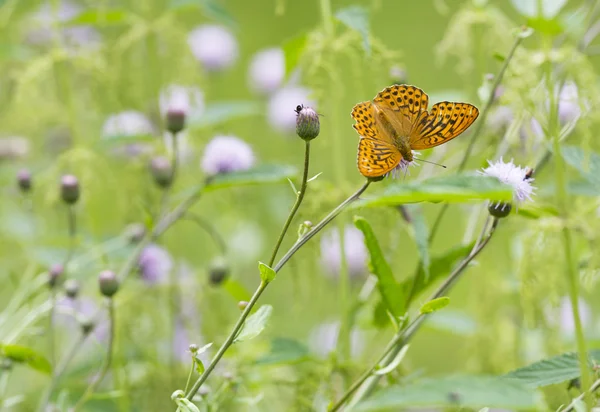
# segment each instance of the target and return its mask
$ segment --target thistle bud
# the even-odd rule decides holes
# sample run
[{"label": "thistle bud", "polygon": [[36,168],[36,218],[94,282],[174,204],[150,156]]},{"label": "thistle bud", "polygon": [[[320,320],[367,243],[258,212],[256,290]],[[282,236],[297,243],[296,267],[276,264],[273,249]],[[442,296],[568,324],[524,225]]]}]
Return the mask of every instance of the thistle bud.
[{"label": "thistle bud", "polygon": [[510,213],[512,209],[512,205],[509,203],[501,202],[493,203],[495,202],[490,202],[488,209],[489,213],[494,217],[499,218],[507,217]]},{"label": "thistle bud", "polygon": [[54,264],[50,269],[48,273],[48,285],[51,289],[55,287],[59,282],[64,272],[64,268],[63,265],[59,264]]},{"label": "thistle bud", "polygon": [[173,134],[176,134],[180,132],[185,128],[186,118],[186,111],[179,109],[169,109],[166,114],[166,126],[167,130]]},{"label": "thistle bud", "polygon": [[320,131],[320,125],[319,116],[312,108],[303,106],[304,105],[298,105],[295,110],[296,114],[296,132],[304,141],[309,141],[317,137]]},{"label": "thistle bud", "polygon": [[90,318],[84,318],[79,320],[81,330],[83,335],[88,335],[95,329],[95,325],[94,321]]},{"label": "thistle bud", "polygon": [[189,347],[189,351],[194,354],[197,352],[198,352],[199,348],[197,344],[190,344]]},{"label": "thistle bud", "polygon": [[389,72],[389,76],[392,82],[396,84],[403,84],[407,83],[407,73],[405,69],[398,65],[395,65],[390,68]]},{"label": "thistle bud", "polygon": [[216,286],[221,284],[225,281],[229,274],[229,267],[227,263],[223,257],[219,257],[214,259],[210,266],[209,273],[209,279],[211,284]]},{"label": "thistle bud", "polygon": [[75,176],[71,175],[64,175],[61,179],[61,196],[63,201],[68,204],[72,204],[76,203],[80,196],[80,186],[78,180]]},{"label": "thistle bud", "polygon": [[239,301],[238,304],[238,308],[243,311],[244,310],[245,310],[249,303],[250,302],[244,301]]},{"label": "thistle bud", "polygon": [[126,236],[130,243],[135,244],[139,243],[144,237],[146,233],[146,227],[141,223],[133,223],[129,225],[125,228]]},{"label": "thistle bud", "polygon": [[17,177],[17,181],[19,189],[24,193],[29,192],[31,188],[32,184],[31,179],[31,174],[27,169],[23,169],[18,172]]},{"label": "thistle bud", "polygon": [[155,182],[158,186],[162,188],[166,188],[170,186],[172,182],[172,169],[170,161],[165,157],[161,156],[157,156],[152,159],[150,163],[150,170],[153,178]]},{"label": "thistle bud", "polygon": [[117,292],[119,287],[119,283],[117,278],[114,272],[109,270],[104,270],[99,275],[99,284],[100,292],[105,296],[110,298]]},{"label": "thistle bud", "polygon": [[77,298],[80,288],[79,283],[77,280],[73,279],[68,279],[65,283],[64,287],[66,295],[70,298],[73,299]]}]

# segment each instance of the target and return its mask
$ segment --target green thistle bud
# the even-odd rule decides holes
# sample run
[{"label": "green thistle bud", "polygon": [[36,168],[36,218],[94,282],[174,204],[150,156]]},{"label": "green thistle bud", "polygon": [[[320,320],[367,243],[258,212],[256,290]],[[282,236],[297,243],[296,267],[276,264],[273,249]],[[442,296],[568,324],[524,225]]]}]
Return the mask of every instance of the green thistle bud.
[{"label": "green thistle bud", "polygon": [[218,257],[213,260],[210,267],[209,272],[209,279],[211,284],[216,286],[222,284],[227,278],[229,274],[229,267],[226,261],[223,257]]},{"label": "green thistle bud", "polygon": [[162,188],[166,188],[171,185],[173,176],[171,164],[169,160],[165,157],[161,156],[157,156],[152,159],[150,163],[150,170],[153,178],[155,182],[158,186]]},{"label": "green thistle bud", "polygon": [[189,350],[191,353],[195,353],[198,352],[199,348],[198,345],[194,344],[190,344],[189,346]]},{"label": "green thistle bud", "polygon": [[17,180],[18,186],[21,191],[21,192],[26,193],[30,191],[32,186],[31,174],[27,169],[23,169],[18,172],[17,176]]},{"label": "green thistle bud", "polygon": [[98,278],[100,291],[103,295],[107,297],[111,297],[117,292],[119,287],[119,283],[115,273],[109,270],[105,270],[100,273]]},{"label": "green thistle bud", "polygon": [[77,202],[80,196],[80,186],[78,180],[75,176],[71,175],[64,175],[61,179],[61,196],[63,201],[68,204],[73,204]]},{"label": "green thistle bud", "polygon": [[79,320],[80,327],[83,334],[87,336],[88,335],[94,330],[95,326],[95,325],[94,321],[90,318],[84,318]]},{"label": "green thistle bud", "polygon": [[180,132],[185,128],[186,118],[186,113],[184,110],[176,109],[169,109],[166,114],[166,126],[167,130],[173,134],[176,134]]},{"label": "green thistle bud", "polygon": [[64,272],[64,268],[63,265],[59,264],[54,264],[50,269],[48,273],[48,284],[51,289],[57,286],[61,279]]},{"label": "green thistle bud", "polygon": [[507,217],[510,213],[512,209],[512,205],[510,203],[500,202],[495,203],[491,201],[488,207],[489,214],[497,218],[502,218]]},{"label": "green thistle bud", "polygon": [[77,280],[73,279],[68,279],[65,283],[64,287],[67,297],[74,299],[78,296],[80,288],[79,283]]},{"label": "green thistle bud", "polygon": [[296,122],[296,131],[299,137],[306,141],[310,141],[318,136],[320,131],[320,124],[319,115],[311,108],[298,105],[295,110],[297,115]]}]

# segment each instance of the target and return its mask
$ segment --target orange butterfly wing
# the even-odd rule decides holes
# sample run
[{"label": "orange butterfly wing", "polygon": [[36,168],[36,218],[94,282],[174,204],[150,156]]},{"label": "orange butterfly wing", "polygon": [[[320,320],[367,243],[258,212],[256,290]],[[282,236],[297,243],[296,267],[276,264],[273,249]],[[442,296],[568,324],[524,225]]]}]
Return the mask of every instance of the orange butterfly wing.
[{"label": "orange butterfly wing", "polygon": [[376,106],[386,114],[386,118],[391,124],[395,130],[397,135],[401,137],[407,138],[411,133],[418,122],[427,115],[428,99],[427,94],[417,87],[408,85],[395,85],[386,88],[379,92],[373,101]]}]

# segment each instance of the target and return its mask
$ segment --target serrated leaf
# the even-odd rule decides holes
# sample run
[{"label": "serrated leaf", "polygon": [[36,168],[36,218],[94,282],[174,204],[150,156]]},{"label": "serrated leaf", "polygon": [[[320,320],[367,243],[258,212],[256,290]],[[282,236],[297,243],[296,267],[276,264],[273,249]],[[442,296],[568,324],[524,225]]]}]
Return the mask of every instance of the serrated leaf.
[{"label": "serrated leaf", "polygon": [[259,267],[260,277],[263,282],[268,283],[275,279],[276,275],[276,272],[270,267],[262,262],[259,262]]},{"label": "serrated leaf", "polygon": [[265,184],[281,183],[292,177],[297,173],[295,167],[284,165],[266,165],[264,164],[248,170],[237,172],[231,172],[214,176],[207,185],[204,190],[208,192],[220,189],[235,187]]},{"label": "serrated leaf", "polygon": [[259,115],[261,112],[260,103],[252,101],[226,101],[208,104],[204,112],[200,115],[190,117],[187,121],[189,128],[199,130],[214,127],[225,123],[231,120]]},{"label": "serrated leaf", "polygon": [[385,375],[392,372],[393,371],[399,366],[406,354],[408,350],[410,345],[406,343],[398,353],[391,363],[385,367],[375,371],[375,375]]},{"label": "serrated leaf", "polygon": [[186,398],[185,397],[181,398],[176,398],[175,402],[181,412],[200,412],[200,410],[190,401]]},{"label": "serrated leaf", "polygon": [[285,76],[288,77],[291,72],[296,68],[300,61],[302,55],[306,47],[308,38],[308,33],[304,33],[286,41],[283,45],[284,58],[285,64]]},{"label": "serrated leaf", "polygon": [[369,10],[361,6],[349,6],[338,11],[335,15],[336,19],[337,19],[349,28],[357,31],[362,36],[364,49],[367,54],[371,54],[371,47],[369,39],[370,30],[369,19]]},{"label": "serrated leaf", "polygon": [[411,226],[413,239],[414,239],[419,253],[425,277],[425,282],[427,282],[429,278],[431,261],[429,251],[429,229],[426,222],[420,205],[405,205],[411,217]]},{"label": "serrated leaf", "polygon": [[271,349],[268,354],[258,359],[255,363],[259,365],[270,365],[295,364],[307,360],[310,356],[310,351],[305,345],[295,340],[284,338],[274,338],[271,342]]},{"label": "serrated leaf", "polygon": [[234,342],[238,342],[245,341],[252,339],[259,335],[264,329],[272,313],[272,305],[263,305],[253,314],[248,317],[245,322],[240,332],[236,338],[235,338]]},{"label": "serrated leaf", "polygon": [[564,159],[567,164],[579,171],[582,177],[584,178],[594,186],[600,190],[600,157],[597,153],[584,151],[581,147],[566,145],[561,147],[561,151]]},{"label": "serrated leaf", "polygon": [[128,17],[128,12],[124,9],[119,8],[111,9],[104,9],[100,7],[100,8],[89,9],[84,11],[66,22],[65,25],[70,26],[88,25],[95,26],[101,26],[119,24],[125,23]]},{"label": "serrated leaf", "polygon": [[19,363],[23,363],[36,370],[43,373],[50,374],[52,370],[52,367],[50,363],[43,355],[28,347],[20,345],[10,344],[0,344],[0,354],[5,357],[10,359],[14,362]]},{"label": "serrated leaf", "polygon": [[389,311],[393,314],[395,318],[399,318],[404,314],[405,302],[404,294],[402,288],[395,279],[391,269],[385,258],[374,233],[368,222],[362,217],[357,216],[353,218],[355,226],[363,233],[365,242],[369,255],[371,272],[378,278],[377,287],[384,303]]},{"label": "serrated leaf", "polygon": [[396,386],[383,389],[368,399],[358,404],[353,410],[357,412],[386,411],[395,411],[405,407],[443,407],[480,408],[484,407],[526,409],[536,407],[537,403],[535,391],[501,377],[456,375],[447,377],[426,379],[400,387]]},{"label": "serrated leaf", "polygon": [[428,202],[466,202],[474,200],[482,200],[486,199],[498,201],[510,201],[512,197],[512,188],[495,178],[481,175],[464,175],[457,175],[433,178],[422,181],[412,181],[390,185],[383,192],[356,202],[352,208],[395,206],[407,203]]},{"label": "serrated leaf", "polygon": [[[506,378],[516,381],[520,384],[528,387],[535,388],[566,382],[579,377],[580,373],[579,362],[577,353],[570,352],[539,361],[527,366],[512,371],[505,375]],[[600,351],[591,351],[590,356],[593,360],[600,361]],[[590,361],[590,367],[592,366]]]},{"label": "serrated leaf", "polygon": [[421,314],[429,314],[440,310],[447,306],[450,302],[450,297],[439,297],[428,302],[421,306],[420,311]]}]

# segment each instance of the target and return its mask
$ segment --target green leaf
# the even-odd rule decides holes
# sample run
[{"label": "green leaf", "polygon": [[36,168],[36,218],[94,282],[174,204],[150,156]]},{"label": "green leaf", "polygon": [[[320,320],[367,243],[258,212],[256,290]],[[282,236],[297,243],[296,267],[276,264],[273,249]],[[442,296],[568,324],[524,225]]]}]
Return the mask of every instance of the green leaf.
[{"label": "green leaf", "polygon": [[263,305],[253,314],[249,316],[243,325],[241,330],[233,342],[237,342],[246,341],[252,339],[259,335],[264,329],[272,313],[272,305]]},{"label": "green leaf", "polygon": [[270,365],[295,364],[309,359],[310,355],[309,349],[303,344],[295,340],[284,338],[274,338],[271,342],[271,349],[268,354],[258,359],[255,363],[259,365]]},{"label": "green leaf", "polygon": [[120,8],[110,9],[104,9],[100,7],[100,8],[89,9],[79,14],[65,23],[65,25],[70,26],[88,25],[97,26],[101,26],[119,24],[125,23],[128,17],[128,14],[126,10]]},{"label": "green leaf", "polygon": [[588,181],[600,191],[600,155],[594,152],[585,152],[581,147],[571,146],[564,145],[561,149],[565,162],[580,172],[581,176]]},{"label": "green leaf", "polygon": [[447,306],[450,302],[450,297],[439,297],[428,302],[423,305],[420,309],[420,314],[429,314],[440,310]]},{"label": "green leaf", "polygon": [[391,185],[386,188],[383,193],[355,202],[353,208],[371,207],[394,206],[407,203],[424,202],[463,202],[486,199],[498,201],[510,201],[512,197],[512,188],[495,178],[481,175],[468,175],[464,174],[433,178],[422,181],[413,181]]},{"label": "green leaf", "polygon": [[[527,366],[512,371],[505,375],[505,377],[515,381],[522,385],[533,388],[537,388],[569,381],[580,376],[579,362],[577,353],[570,352],[539,361]],[[596,361],[600,361],[600,351],[592,351],[589,356]],[[591,361],[589,366],[592,367]]]},{"label": "green leaf", "polygon": [[190,117],[187,122],[188,126],[193,129],[202,129],[211,128],[225,123],[231,120],[241,118],[259,115],[261,111],[259,103],[252,101],[227,101],[223,102],[220,102],[208,104],[204,112],[200,115]]},{"label": "green leaf", "polygon": [[215,191],[214,190],[234,187],[255,185],[262,184],[269,184],[286,182],[288,178],[292,177],[297,173],[294,167],[283,165],[261,165],[254,168],[244,171],[215,175],[210,181],[205,188],[205,192]]},{"label": "green leaf", "polygon": [[297,66],[306,47],[308,38],[308,34],[304,33],[286,41],[283,45],[284,58],[285,62],[285,76],[287,77]]},{"label": "green leaf", "polygon": [[234,300],[238,301],[249,301],[251,297],[250,293],[241,283],[236,280],[229,278],[221,286],[232,296]]},{"label": "green leaf", "polygon": [[429,251],[429,229],[426,222],[420,205],[405,205],[405,206],[409,212],[411,219],[411,232],[412,236],[415,241],[420,257],[425,276],[425,282],[427,282],[430,274],[430,267],[431,261]]},{"label": "green leaf", "polygon": [[338,11],[335,15],[336,18],[349,28],[360,33],[363,39],[363,48],[367,54],[371,54],[371,47],[369,39],[369,13],[367,9],[361,6],[349,6]]},{"label": "green leaf", "polygon": [[201,359],[196,355],[194,357],[194,362],[196,366],[196,372],[200,375],[202,375],[204,373],[205,369],[204,365]]},{"label": "green leaf", "polygon": [[559,21],[554,19],[546,19],[542,17],[534,17],[527,19],[527,26],[536,31],[545,34],[554,36],[563,33],[564,29]]},{"label": "green leaf", "polygon": [[501,377],[456,375],[447,377],[427,379],[400,387],[394,386],[381,390],[370,398],[358,404],[353,410],[357,412],[378,411],[396,411],[404,407],[443,407],[480,408],[485,407],[522,409],[533,408],[537,407],[536,394],[532,389],[521,386],[516,383]]},{"label": "green leaf", "polygon": [[270,267],[262,262],[259,262],[259,265],[260,277],[263,282],[268,283],[275,279],[276,275],[276,272]]},{"label": "green leaf", "polygon": [[196,351],[195,355],[199,355],[205,353],[213,344],[212,342],[203,346]]},{"label": "green leaf", "polygon": [[378,279],[377,286],[383,301],[390,312],[397,318],[401,317],[404,313],[405,301],[403,290],[401,286],[396,282],[391,269],[384,257],[376,237],[369,223],[363,217],[355,216],[354,221],[355,226],[363,233],[370,260],[369,264],[372,272]]},{"label": "green leaf", "polygon": [[12,344],[0,344],[0,354],[5,357],[8,358],[17,363],[24,363],[36,370],[47,374],[51,374],[52,368],[50,362],[45,357],[29,347]]},{"label": "green leaf", "polygon": [[409,296],[413,299],[434,282],[448,275],[458,262],[468,255],[474,246],[474,241],[472,243],[455,247],[449,250],[443,254],[438,256],[434,256],[431,261],[430,271],[431,275],[427,283],[424,279],[424,273],[422,268],[420,266],[416,279],[416,284],[413,285],[415,279],[407,279],[401,283],[405,296]]},{"label": "green leaf", "polygon": [[511,0],[511,3],[520,14],[527,17],[542,17],[547,19],[551,19],[557,15],[569,0]]},{"label": "green leaf", "polygon": [[181,397],[183,398],[179,398],[175,399],[175,402],[180,412],[200,412],[200,411],[196,405],[195,405],[185,397]]},{"label": "green leaf", "polygon": [[184,11],[189,8],[200,8],[206,16],[222,23],[230,27],[236,27],[237,23],[230,13],[227,10],[219,1],[213,0],[172,0],[169,7],[173,10],[180,11]]}]

